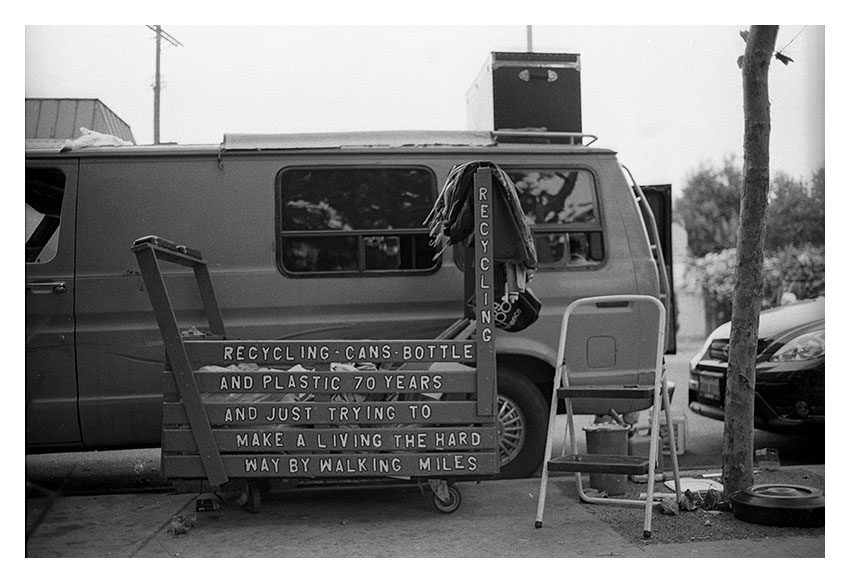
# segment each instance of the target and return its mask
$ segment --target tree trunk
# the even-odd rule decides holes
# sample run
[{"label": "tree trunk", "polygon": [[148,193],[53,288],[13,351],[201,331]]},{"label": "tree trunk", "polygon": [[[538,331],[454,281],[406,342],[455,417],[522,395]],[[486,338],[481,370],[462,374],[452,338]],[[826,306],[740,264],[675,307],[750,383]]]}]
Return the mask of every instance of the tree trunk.
[{"label": "tree trunk", "polygon": [[742,68],[744,113],[744,184],[741,200],[737,244],[736,282],[733,296],[729,361],[725,399],[725,422],[722,455],[722,466],[725,491],[729,494],[753,485],[753,435],[755,368],[759,318],[763,293],[763,265],[767,199],[770,182],[769,169],[770,107],[768,93],[768,71],[778,32],[778,26],[752,26],[749,31]]}]

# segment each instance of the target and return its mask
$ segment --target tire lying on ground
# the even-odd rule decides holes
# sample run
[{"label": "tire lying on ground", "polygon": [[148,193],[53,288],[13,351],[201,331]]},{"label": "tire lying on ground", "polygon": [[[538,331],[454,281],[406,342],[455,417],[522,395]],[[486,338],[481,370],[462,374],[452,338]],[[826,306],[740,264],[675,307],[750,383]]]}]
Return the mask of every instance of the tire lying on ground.
[{"label": "tire lying on ground", "polygon": [[786,484],[760,484],[729,495],[729,499],[734,517],[742,521],[774,526],[818,527],[825,525],[825,498],[821,490],[805,486]]},{"label": "tire lying on ground", "polygon": [[500,473],[498,477],[503,479],[524,478],[533,476],[541,464],[547,436],[548,412],[548,405],[536,385],[526,377],[511,370],[504,369],[497,372],[497,424],[499,432]]}]

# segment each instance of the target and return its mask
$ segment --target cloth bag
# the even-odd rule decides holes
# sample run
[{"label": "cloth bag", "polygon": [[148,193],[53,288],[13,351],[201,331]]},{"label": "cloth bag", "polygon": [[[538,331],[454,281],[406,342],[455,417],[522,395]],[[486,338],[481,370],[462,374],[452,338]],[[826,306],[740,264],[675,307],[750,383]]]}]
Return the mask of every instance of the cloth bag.
[{"label": "cloth bag", "polygon": [[523,330],[532,324],[538,319],[541,306],[541,303],[529,287],[524,290],[519,292],[516,298],[513,302],[506,300],[498,302],[495,307],[495,320],[497,328],[510,332],[518,332]]}]

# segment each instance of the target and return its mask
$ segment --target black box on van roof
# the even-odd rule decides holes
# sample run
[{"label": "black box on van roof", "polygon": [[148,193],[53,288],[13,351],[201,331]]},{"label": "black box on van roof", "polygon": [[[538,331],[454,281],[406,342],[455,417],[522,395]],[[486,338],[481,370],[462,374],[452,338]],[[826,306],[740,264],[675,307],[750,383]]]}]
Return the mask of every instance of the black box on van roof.
[{"label": "black box on van roof", "polygon": [[467,107],[468,129],[489,131],[541,129],[550,132],[582,133],[581,110],[580,59],[579,54],[493,52],[467,94]]}]

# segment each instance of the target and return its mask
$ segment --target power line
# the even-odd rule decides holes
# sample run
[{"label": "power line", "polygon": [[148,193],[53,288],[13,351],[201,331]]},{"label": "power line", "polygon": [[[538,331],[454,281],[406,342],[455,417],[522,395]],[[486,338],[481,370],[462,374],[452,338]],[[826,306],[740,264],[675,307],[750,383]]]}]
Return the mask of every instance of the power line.
[{"label": "power line", "polygon": [[161,76],[160,72],[161,66],[161,42],[163,38],[173,46],[183,46],[182,43],[170,34],[162,29],[161,25],[147,25],[147,27],[156,33],[156,55],[154,91],[154,144],[160,144],[160,106]]},{"label": "power line", "polygon": [[150,29],[159,34],[174,46],[183,46],[183,44],[178,40],[166,31],[161,28],[161,25],[147,25],[149,29]]},{"label": "power line", "polygon": [[783,48],[778,51],[777,52],[781,53],[796,40],[799,35],[806,29],[806,26],[803,26],[797,33]]}]

